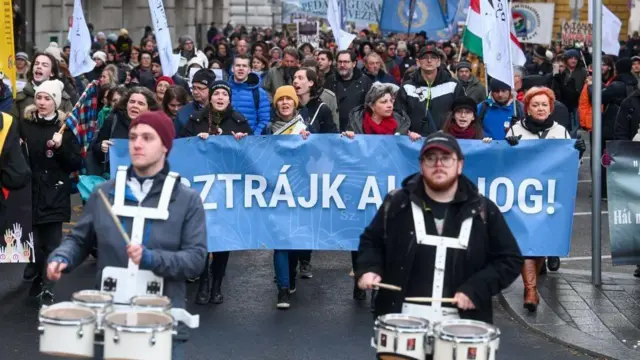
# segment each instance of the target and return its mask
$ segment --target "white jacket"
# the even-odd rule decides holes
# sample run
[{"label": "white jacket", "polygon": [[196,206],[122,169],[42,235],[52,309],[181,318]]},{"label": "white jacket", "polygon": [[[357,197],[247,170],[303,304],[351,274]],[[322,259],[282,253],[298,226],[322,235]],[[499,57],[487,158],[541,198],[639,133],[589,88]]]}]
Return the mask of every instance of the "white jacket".
[{"label": "white jacket", "polygon": [[512,126],[509,130],[507,136],[522,136],[520,140],[543,139],[570,139],[571,137],[568,131],[561,125],[556,122],[554,122],[552,126],[548,131],[544,137],[542,137],[542,133],[533,133],[526,129],[522,124],[522,119]]}]

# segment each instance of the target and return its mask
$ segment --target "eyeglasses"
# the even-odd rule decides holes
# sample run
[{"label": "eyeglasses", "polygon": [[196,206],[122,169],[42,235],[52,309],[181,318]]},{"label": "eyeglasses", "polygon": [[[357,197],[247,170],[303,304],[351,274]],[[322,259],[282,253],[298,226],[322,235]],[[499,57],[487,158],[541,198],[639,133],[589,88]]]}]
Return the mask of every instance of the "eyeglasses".
[{"label": "eyeglasses", "polygon": [[422,159],[428,167],[432,167],[436,166],[437,162],[441,162],[440,163],[443,167],[448,168],[452,166],[457,159],[451,155],[448,155],[438,156],[434,154],[429,154],[424,156],[423,155]]}]

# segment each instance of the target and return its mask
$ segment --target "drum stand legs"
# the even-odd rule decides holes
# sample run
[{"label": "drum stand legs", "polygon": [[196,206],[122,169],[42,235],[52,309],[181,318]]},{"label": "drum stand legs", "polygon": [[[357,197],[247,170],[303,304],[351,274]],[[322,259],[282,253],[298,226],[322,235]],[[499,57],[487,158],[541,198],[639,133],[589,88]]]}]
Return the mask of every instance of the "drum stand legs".
[{"label": "drum stand legs", "polygon": [[539,296],[537,292],[537,275],[544,264],[544,258],[526,258],[522,270],[522,277],[524,285],[524,307],[530,311],[528,312],[536,312],[539,301]]}]

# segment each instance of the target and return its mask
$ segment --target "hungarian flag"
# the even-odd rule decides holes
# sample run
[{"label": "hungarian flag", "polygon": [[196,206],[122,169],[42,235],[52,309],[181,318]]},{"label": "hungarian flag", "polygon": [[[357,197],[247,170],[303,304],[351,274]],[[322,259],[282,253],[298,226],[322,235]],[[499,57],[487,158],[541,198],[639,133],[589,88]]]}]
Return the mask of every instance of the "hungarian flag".
[{"label": "hungarian flag", "polygon": [[[483,56],[482,43],[482,38],[487,29],[483,28],[482,16],[480,9],[480,0],[470,0],[470,5],[465,26],[465,30],[463,36],[463,46],[471,52],[479,56]],[[512,64],[523,66],[526,62],[526,58],[521,45],[515,34],[515,29],[513,25],[513,21],[511,21],[511,50]]]}]

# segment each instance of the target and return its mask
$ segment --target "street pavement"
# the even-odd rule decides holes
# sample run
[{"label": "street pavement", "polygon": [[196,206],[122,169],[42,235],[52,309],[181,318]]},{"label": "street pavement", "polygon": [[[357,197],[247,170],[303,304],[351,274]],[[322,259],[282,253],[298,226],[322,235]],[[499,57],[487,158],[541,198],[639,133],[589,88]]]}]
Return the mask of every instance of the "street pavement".
[{"label": "street pavement", "polygon": [[[220,305],[198,306],[190,302],[189,311],[200,314],[200,328],[194,331],[188,345],[187,358],[192,360],[229,359],[275,359],[284,360],[373,359],[376,353],[368,346],[372,331],[372,319],[367,302],[359,303],[351,299],[352,281],[348,274],[350,269],[350,255],[345,252],[313,252],[314,278],[307,280],[298,280],[298,291],[292,296],[292,309],[285,311],[275,309],[276,291],[273,281],[272,251],[248,251],[232,253],[224,285],[225,303]],[[0,269],[0,276],[3,280],[0,294],[0,359],[32,360],[48,358],[38,353],[37,312],[34,303],[27,300],[28,285],[20,282],[23,265],[2,265]],[[526,329],[511,319],[495,301],[495,321],[502,333],[498,359],[546,360],[567,359],[593,359],[549,340]],[[61,280],[56,289],[57,301],[68,300],[73,291],[92,288],[95,262],[90,258],[85,264]],[[188,299],[193,299],[196,286],[192,283]]]}]

